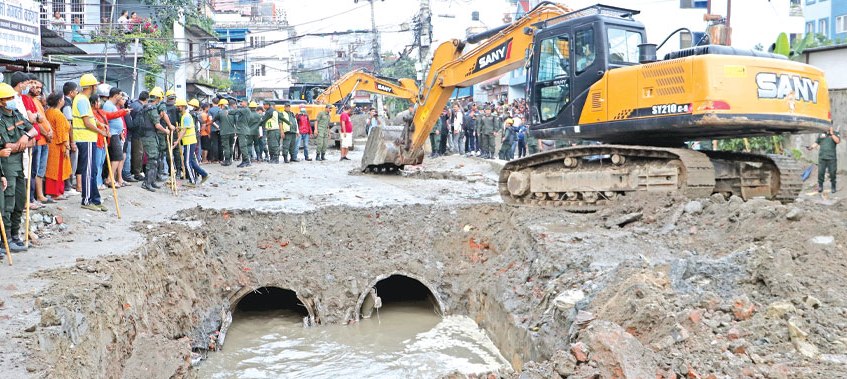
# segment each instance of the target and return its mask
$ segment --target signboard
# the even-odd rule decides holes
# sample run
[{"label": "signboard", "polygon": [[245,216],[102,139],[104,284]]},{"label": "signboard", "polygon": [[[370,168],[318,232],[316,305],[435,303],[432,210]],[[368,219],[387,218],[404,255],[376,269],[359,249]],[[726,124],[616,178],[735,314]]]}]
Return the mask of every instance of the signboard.
[{"label": "signboard", "polygon": [[0,0],[0,58],[15,60],[21,59],[26,60],[41,60],[42,56],[41,51],[39,10],[39,3],[33,0]]}]

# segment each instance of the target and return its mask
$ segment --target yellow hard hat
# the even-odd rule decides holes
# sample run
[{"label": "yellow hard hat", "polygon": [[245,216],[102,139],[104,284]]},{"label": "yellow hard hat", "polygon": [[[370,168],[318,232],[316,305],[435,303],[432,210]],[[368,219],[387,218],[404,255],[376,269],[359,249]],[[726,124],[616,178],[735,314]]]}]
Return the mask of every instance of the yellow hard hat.
[{"label": "yellow hard hat", "polygon": [[4,99],[16,97],[17,93],[9,84],[5,83],[0,83],[0,99]]},{"label": "yellow hard hat", "polygon": [[218,105],[227,105],[230,103],[225,99],[220,99],[218,103]]},{"label": "yellow hard hat", "polygon": [[188,105],[185,99],[179,98],[177,98],[175,102],[175,106],[186,106]]},{"label": "yellow hard hat", "polygon": [[175,92],[172,90],[168,90],[165,94],[166,97],[170,97],[175,96]]},{"label": "yellow hard hat", "polygon": [[80,79],[80,86],[82,87],[86,87],[99,84],[99,82],[93,74],[84,74]]},{"label": "yellow hard hat", "polygon": [[248,106],[250,108],[254,108],[258,107],[258,105],[255,101],[251,101]]},{"label": "yellow hard hat", "polygon": [[190,105],[194,107],[199,108],[200,106],[200,104],[198,100],[196,99],[190,99],[192,100],[188,101],[188,105]]},{"label": "yellow hard hat", "polygon": [[164,97],[162,89],[158,87],[154,87],[149,93],[149,96],[152,97],[160,98],[160,99]]}]

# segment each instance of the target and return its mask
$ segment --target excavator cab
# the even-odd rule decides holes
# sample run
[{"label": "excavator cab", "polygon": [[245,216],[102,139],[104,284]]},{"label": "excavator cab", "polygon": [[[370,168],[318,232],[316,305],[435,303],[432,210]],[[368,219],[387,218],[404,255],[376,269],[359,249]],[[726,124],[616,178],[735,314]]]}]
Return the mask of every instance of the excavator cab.
[{"label": "excavator cab", "polygon": [[639,64],[638,46],[646,40],[644,25],[631,18],[639,12],[613,7],[597,6],[583,10],[597,12],[588,16],[580,12],[566,15],[567,20],[546,27],[536,33],[527,77],[530,119],[533,130],[577,125],[591,86],[601,79],[608,70]]}]

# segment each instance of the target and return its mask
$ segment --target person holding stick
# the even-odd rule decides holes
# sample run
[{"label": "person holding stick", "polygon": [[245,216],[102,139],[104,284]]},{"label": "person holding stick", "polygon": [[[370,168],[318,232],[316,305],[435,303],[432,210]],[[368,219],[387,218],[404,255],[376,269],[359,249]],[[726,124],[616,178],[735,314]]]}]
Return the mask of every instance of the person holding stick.
[{"label": "person holding stick", "polygon": [[189,108],[192,107],[195,109],[199,106],[199,102],[195,98],[188,103],[183,99],[178,98],[175,103],[177,108],[181,114],[180,123],[181,127],[179,137],[181,143],[183,148],[182,154],[186,167],[186,176],[188,180],[187,187],[195,187],[197,184],[197,174],[202,178],[200,184],[204,183],[208,177],[208,173],[198,164],[197,157],[197,140],[195,124]]},{"label": "person holding stick", "polygon": [[94,155],[98,140],[98,136],[108,137],[108,132],[106,128],[100,129],[90,103],[90,97],[95,95],[95,87],[99,84],[96,78],[91,74],[84,74],[80,80],[80,91],[73,100],[72,107],[72,121],[73,139],[77,146],[79,160],[76,174],[80,175],[82,191],[81,207],[88,210],[105,212],[106,208],[102,204],[96,181],[96,170],[94,166]]},{"label": "person holding stick", "polygon": [[25,180],[23,162],[23,154],[33,143],[36,132],[31,123],[17,110],[14,98],[16,93],[12,87],[4,83],[0,83],[0,102],[2,106],[0,113],[0,156],[0,167],[2,167],[0,181],[4,190],[2,209],[3,226],[6,231],[3,237],[12,252],[27,251],[26,247],[19,237],[24,206],[28,196],[25,190]]}]

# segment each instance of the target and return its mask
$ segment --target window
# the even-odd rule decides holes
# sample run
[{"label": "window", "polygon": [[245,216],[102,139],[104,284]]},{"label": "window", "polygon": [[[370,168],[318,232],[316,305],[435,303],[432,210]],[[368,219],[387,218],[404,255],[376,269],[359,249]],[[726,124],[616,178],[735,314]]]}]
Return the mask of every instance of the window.
[{"label": "window", "polygon": [[680,8],[683,9],[694,9],[699,8],[706,9],[708,6],[708,1],[702,0],[680,0]]},{"label": "window", "polygon": [[584,30],[577,31],[575,35],[575,41],[576,73],[578,75],[585,71],[595,60],[594,38],[593,29],[589,28]]},{"label": "window", "polygon": [[818,33],[828,37],[829,36],[828,19],[829,18],[823,18],[818,21]]},{"label": "window", "polygon": [[815,32],[815,23],[813,22],[808,22],[807,21],[805,30],[806,34],[814,34]]},{"label": "window", "polygon": [[250,39],[250,46],[253,47],[262,47],[266,45],[266,36],[251,36]]},{"label": "window", "polygon": [[815,0],[806,0],[806,4],[809,5],[814,4],[815,2]]},{"label": "window", "polygon": [[567,36],[560,36],[558,37],[546,39],[541,42],[540,49],[539,66],[537,78],[538,81],[544,81],[551,80],[568,76],[570,71],[569,50],[569,45]]},{"label": "window", "polygon": [[262,64],[253,64],[252,67],[252,76],[257,77],[262,77],[266,76],[266,66]]},{"label": "window", "polygon": [[568,36],[564,35],[543,40],[539,46],[539,60],[534,93],[534,113],[544,122],[554,119],[569,102],[570,92],[569,86],[570,78],[570,64],[569,41]]},{"label": "window", "polygon": [[836,33],[843,33],[847,32],[847,15],[836,16]]},{"label": "window", "polygon": [[66,18],[69,22],[73,23],[75,19],[78,19],[79,24],[84,28],[86,27],[85,12],[85,4],[83,0],[68,0],[70,5],[70,11]]},{"label": "window", "polygon": [[642,43],[642,35],[638,32],[614,28],[608,28],[609,48],[609,62],[613,64],[626,64],[630,63],[635,64],[639,63],[638,55],[638,45]]}]

